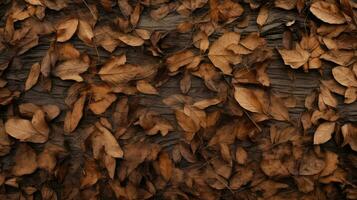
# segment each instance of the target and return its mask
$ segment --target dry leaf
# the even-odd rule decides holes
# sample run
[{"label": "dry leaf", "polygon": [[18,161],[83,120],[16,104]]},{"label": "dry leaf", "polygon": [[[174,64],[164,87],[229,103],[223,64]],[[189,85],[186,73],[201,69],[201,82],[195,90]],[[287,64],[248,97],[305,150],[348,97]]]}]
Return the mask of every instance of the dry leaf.
[{"label": "dry leaf", "polygon": [[311,12],[318,18],[324,22],[331,24],[342,24],[346,22],[346,20],[342,13],[341,13],[339,9],[334,3],[330,2],[320,1],[318,1],[311,4],[310,9]]},{"label": "dry leaf", "polygon": [[296,44],[296,49],[294,50],[286,50],[282,49],[278,50],[284,61],[284,65],[288,65],[294,69],[296,69],[300,67],[305,64],[308,60],[310,56],[310,55],[308,52],[301,48],[299,44]]},{"label": "dry leaf", "polygon": [[208,55],[209,58],[214,65],[216,67],[220,69],[223,73],[228,75],[232,73],[232,68],[229,64],[237,64],[241,62],[241,59],[239,55],[235,55],[230,51],[226,48],[233,44],[234,44],[238,45],[240,38],[240,34],[233,32],[227,32],[222,35],[219,39],[214,42],[210,48]]},{"label": "dry leaf", "polygon": [[41,67],[39,63],[36,63],[32,65],[30,72],[27,79],[25,83],[25,91],[27,91],[31,89],[37,82],[40,74]]},{"label": "dry leaf", "polygon": [[195,55],[194,55],[192,51],[188,50],[182,52],[180,52],[173,55],[168,58],[167,57],[166,64],[168,65],[168,69],[170,72],[174,72],[178,70],[182,67],[189,64],[193,61]]},{"label": "dry leaf", "polygon": [[70,19],[68,19],[58,24],[56,30],[57,28],[57,39],[55,39],[59,42],[64,42],[70,39],[74,34],[76,32],[79,21],[78,19],[74,18]]},{"label": "dry leaf", "polygon": [[111,156],[115,158],[122,158],[124,154],[123,151],[119,145],[118,142],[109,130],[103,126],[98,122],[95,125],[96,127],[99,131],[95,135],[92,141],[95,140],[98,146],[103,146],[106,153]]},{"label": "dry leaf", "polygon": [[267,20],[269,16],[269,10],[267,6],[262,6],[259,11],[258,16],[256,20],[257,24],[260,26],[264,26],[267,21]]},{"label": "dry leaf", "polygon": [[79,38],[84,42],[88,44],[91,44],[92,42],[93,36],[94,38],[94,33],[91,25],[86,20],[80,19],[78,23],[78,33],[77,33]]},{"label": "dry leaf", "polygon": [[144,94],[148,94],[157,95],[158,93],[157,89],[148,82],[145,80],[139,80],[138,82],[137,80],[137,84],[136,86],[139,92],[143,93]]},{"label": "dry leaf", "polygon": [[245,109],[252,112],[259,113],[263,113],[263,108],[260,101],[254,91],[243,87],[235,87],[235,89],[234,96],[238,103]]},{"label": "dry leaf", "polygon": [[81,97],[74,103],[72,111],[67,111],[64,122],[64,131],[68,133],[70,133],[74,131],[78,125],[83,115],[83,110],[86,99],[86,95],[81,95]]},{"label": "dry leaf", "polygon": [[74,80],[78,82],[82,82],[83,80],[83,78],[78,74],[80,74],[86,71],[89,67],[89,61],[85,59],[71,59],[73,60],[68,60],[61,63],[57,66],[53,72],[54,75],[61,78],[63,80]]},{"label": "dry leaf", "polygon": [[325,143],[332,138],[332,133],[334,132],[335,128],[335,122],[325,122],[321,124],[320,124],[316,130],[314,136],[314,144],[321,144]]},{"label": "dry leaf", "polygon": [[357,87],[357,80],[352,70],[347,67],[341,66],[337,66],[332,69],[332,73],[334,77],[337,82],[344,86],[349,87],[354,86],[352,87]]},{"label": "dry leaf", "polygon": [[168,154],[166,153],[162,153],[159,157],[158,163],[159,161],[159,166],[161,174],[166,181],[169,181],[171,179],[173,170],[173,164]]},{"label": "dry leaf", "polygon": [[32,124],[29,120],[23,119],[12,118],[8,120],[7,120],[5,124],[5,129],[6,133],[13,137],[22,141],[25,141],[35,135],[39,133],[34,128]]},{"label": "dry leaf", "polygon": [[37,156],[35,151],[29,146],[24,143],[21,143],[17,149],[16,151],[15,158],[15,164],[12,168],[12,174],[16,176],[20,176],[24,175],[31,174],[37,169]]}]

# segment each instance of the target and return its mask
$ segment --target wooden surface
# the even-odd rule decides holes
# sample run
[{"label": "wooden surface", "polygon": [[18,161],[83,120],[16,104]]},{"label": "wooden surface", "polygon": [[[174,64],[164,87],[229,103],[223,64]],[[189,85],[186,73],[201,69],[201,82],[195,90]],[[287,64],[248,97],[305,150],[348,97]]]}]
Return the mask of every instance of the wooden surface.
[{"label": "wooden surface", "polygon": [[[268,73],[271,80],[272,90],[285,94],[293,95],[297,100],[297,106],[289,111],[291,115],[296,120],[304,109],[303,105],[306,95],[318,87],[321,78],[318,71],[313,70],[309,73],[305,73],[301,70],[293,70],[284,65],[280,57],[274,49],[274,59],[268,68]],[[282,42],[282,34],[286,28],[284,24],[289,21],[295,20],[300,30],[304,29],[305,23],[304,19],[294,14],[296,12],[290,12],[272,8],[270,14],[267,24],[260,30],[255,22],[257,13],[245,13],[250,15],[250,22],[248,27],[243,29],[236,29],[236,23],[231,24],[224,28],[237,30],[244,35],[251,32],[258,31],[266,38],[270,47],[275,48],[280,47]],[[185,48],[192,40],[191,34],[179,34],[175,32],[176,25],[186,20],[192,20],[192,18],[186,18],[174,13],[159,21],[155,21],[150,18],[147,13],[144,13],[140,21],[139,28],[165,31],[169,32],[168,36],[165,38],[165,42],[174,47],[164,51],[168,55],[172,52]],[[56,77],[52,77],[53,85],[51,93],[43,92],[39,84],[26,93],[22,93],[20,98],[16,99],[16,103],[33,102],[40,104],[56,104],[62,109],[62,115],[55,120],[59,125],[63,124],[64,112],[68,109],[64,102],[67,90],[74,82],[70,81],[63,81]],[[40,62],[48,48],[50,42],[48,38],[41,38],[39,45],[20,56],[21,61],[23,65],[13,65],[8,68],[5,74],[10,90],[24,91],[24,83],[28,75],[31,65],[36,62]],[[182,74],[179,74],[172,78],[165,84],[159,88],[160,96],[144,95],[137,95],[140,99],[140,104],[158,112],[165,117],[173,121],[173,111],[162,103],[162,99],[170,95],[180,93],[179,84]],[[127,51],[128,63],[139,63],[143,60],[149,59],[152,62],[162,62],[164,58],[153,59],[142,47],[137,48],[129,47],[124,48],[119,48],[111,55],[118,55]],[[215,94],[207,90],[200,79],[194,77],[189,95],[196,99],[204,98]],[[350,121],[357,121],[357,102],[349,105],[340,105],[339,111],[345,120]],[[98,57],[94,48],[87,46],[75,37],[71,41],[81,52],[85,52],[94,57]],[[86,110],[84,119],[80,123],[81,128],[99,118],[95,116],[88,110]],[[179,137],[172,133],[171,136],[163,139],[168,145]],[[107,58],[112,56],[104,50],[99,48],[99,52],[100,58]],[[8,52],[5,52],[0,55],[0,63],[10,59]],[[103,116],[111,116],[113,105],[107,111]],[[325,65],[324,73],[330,74],[330,66]],[[219,33],[210,37],[212,41],[219,36]],[[5,116],[4,109],[1,113],[1,119]],[[52,12],[47,14],[51,17],[62,17],[60,16],[51,16]],[[2,19],[4,10],[0,9]],[[340,103],[343,99],[339,97]],[[226,77],[228,81],[231,78]],[[3,25],[3,18],[1,25]]]}]

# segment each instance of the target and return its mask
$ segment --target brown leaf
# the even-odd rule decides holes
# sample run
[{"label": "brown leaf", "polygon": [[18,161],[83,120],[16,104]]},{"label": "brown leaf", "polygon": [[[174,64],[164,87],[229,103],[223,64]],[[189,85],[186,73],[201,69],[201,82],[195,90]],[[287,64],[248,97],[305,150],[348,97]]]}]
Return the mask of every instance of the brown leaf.
[{"label": "brown leaf", "polygon": [[297,0],[274,0],[274,3],[275,7],[281,8],[287,10],[291,10],[295,8]]},{"label": "brown leaf", "polygon": [[41,72],[43,76],[48,77],[51,71],[51,67],[55,67],[54,66],[57,61],[58,57],[55,47],[55,45],[53,44],[51,44],[49,49],[47,51],[41,62]]},{"label": "brown leaf", "polygon": [[168,181],[170,180],[172,176],[173,168],[174,167],[172,162],[168,154],[166,153],[161,153],[159,157],[158,163],[159,161],[159,166],[161,174],[166,181]]},{"label": "brown leaf", "polygon": [[233,44],[234,44],[238,45],[240,38],[240,34],[233,32],[228,32],[223,34],[220,38],[215,41],[210,48],[208,55],[209,58],[214,65],[214,66],[218,68],[225,74],[231,74],[232,70],[230,64],[237,64],[241,62],[241,59],[239,55],[234,55],[231,51],[227,50],[227,47]]},{"label": "brown leaf", "polygon": [[47,141],[48,139],[48,137],[50,130],[45,120],[45,112],[40,109],[38,109],[34,114],[32,119],[31,122],[33,126],[38,133],[41,133],[34,136],[33,136],[27,141],[33,142],[38,141],[36,142]]},{"label": "brown leaf", "polygon": [[330,61],[342,66],[347,66],[353,62],[354,60],[354,55],[353,51],[337,50],[330,50],[321,55],[320,58],[325,60]]},{"label": "brown leaf", "polygon": [[55,39],[59,42],[64,42],[68,40],[73,36],[77,29],[78,23],[79,23],[78,19],[74,18],[70,18],[72,19],[68,19],[64,21],[63,21],[57,25],[57,39]]},{"label": "brown leaf", "polygon": [[318,1],[311,4],[310,9],[311,12],[318,18],[324,22],[331,24],[344,24],[346,21],[345,17],[343,15],[340,11],[339,9],[334,3],[330,2],[320,1]]},{"label": "brown leaf", "polygon": [[118,57],[114,57],[107,61],[98,73],[101,79],[114,85],[126,83],[133,80],[138,80],[146,78],[156,74],[157,70],[155,66],[151,65],[144,65],[142,66],[130,64],[125,64],[126,60],[126,55],[122,55]]},{"label": "brown leaf", "polygon": [[238,103],[245,109],[252,112],[259,113],[263,113],[263,108],[259,99],[258,98],[258,97],[254,91],[243,87],[237,86],[239,87],[235,87],[235,89],[234,96]]},{"label": "brown leaf", "polygon": [[158,93],[157,89],[148,82],[149,81],[144,80],[141,80],[137,81],[136,89],[137,87],[138,91],[144,94],[148,94],[157,95]]},{"label": "brown leaf", "polygon": [[285,121],[289,121],[289,113],[287,108],[284,104],[283,100],[276,95],[272,93],[270,96],[270,101],[269,112],[272,117],[277,120]]},{"label": "brown leaf", "polygon": [[91,44],[94,36],[93,28],[92,27],[88,22],[89,21],[83,20],[85,19],[80,19],[78,23],[78,32],[77,34],[79,38],[80,39],[87,44]]},{"label": "brown leaf", "polygon": [[330,140],[335,129],[335,122],[325,122],[321,124],[320,124],[316,130],[314,136],[314,144],[321,144],[325,143],[329,140]]},{"label": "brown leaf", "polygon": [[15,158],[15,164],[12,168],[12,174],[16,176],[20,176],[24,175],[31,174],[37,169],[37,156],[35,151],[29,146],[24,143],[21,143],[17,149],[16,151]]},{"label": "brown leaf", "polygon": [[301,161],[299,169],[299,175],[307,176],[312,175],[314,175],[320,173],[325,167],[325,162],[317,157],[316,156],[313,152],[308,152],[310,153],[305,153],[302,160]]},{"label": "brown leaf", "polygon": [[260,166],[263,172],[268,176],[275,177],[273,176],[284,177],[290,175],[289,171],[281,161],[277,159],[268,159],[270,160],[265,159],[261,161]]},{"label": "brown leaf", "polygon": [[239,146],[240,147],[237,147],[235,155],[236,159],[236,161],[239,163],[237,164],[245,165],[248,159],[248,154],[244,148]]},{"label": "brown leaf", "polygon": [[248,168],[239,168],[236,174],[234,174],[230,180],[230,188],[234,189],[235,190],[240,188],[245,185],[253,179],[254,171]]},{"label": "brown leaf", "polygon": [[332,73],[334,77],[337,82],[344,86],[349,87],[354,86],[352,87],[357,87],[357,80],[353,72],[350,68],[342,66],[337,66],[339,67],[335,67],[332,69]]},{"label": "brown leaf", "polygon": [[262,46],[267,44],[265,43],[267,43],[265,39],[260,37],[258,32],[252,32],[240,41],[239,43],[246,48],[252,51],[256,49],[257,47]]},{"label": "brown leaf", "polygon": [[322,172],[321,172],[320,176],[327,176],[333,173],[337,168],[338,162],[339,164],[338,155],[335,153],[330,151],[326,151],[325,156],[325,161],[326,165]]},{"label": "brown leaf", "polygon": [[41,67],[39,63],[36,63],[32,65],[30,72],[27,79],[25,83],[25,91],[27,91],[31,89],[37,82],[40,74]]},{"label": "brown leaf", "polygon": [[73,60],[68,60],[63,62],[57,66],[53,72],[54,75],[61,78],[63,80],[74,80],[78,82],[82,82],[83,80],[83,78],[78,74],[80,74],[86,71],[89,67],[89,61],[85,59],[71,59]]},{"label": "brown leaf", "polygon": [[351,124],[349,123],[345,124],[341,127],[342,134],[344,138],[344,142],[343,145],[349,144],[352,150],[357,151],[357,128]]},{"label": "brown leaf", "polygon": [[109,175],[110,178],[113,179],[114,179],[115,172],[116,166],[116,159],[110,156],[111,155],[104,154],[103,159],[102,157],[105,166]]},{"label": "brown leaf", "polygon": [[282,49],[278,50],[284,61],[284,65],[288,65],[294,69],[296,69],[307,63],[310,56],[310,55],[308,52],[301,48],[299,44],[296,44],[296,49],[294,50],[286,50]]},{"label": "brown leaf", "polygon": [[98,130],[93,137],[92,142],[93,140],[95,147],[96,145],[98,149],[96,149],[96,152],[103,147],[104,147],[105,152],[109,155],[115,158],[122,158],[124,154],[123,151],[118,143],[118,142],[116,139],[108,129],[103,126],[98,122],[95,125],[95,126]]},{"label": "brown leaf", "polygon": [[184,73],[183,77],[180,81],[180,86],[181,92],[185,94],[188,93],[189,89],[190,91],[191,85],[191,75],[189,71],[187,69]]},{"label": "brown leaf", "polygon": [[182,111],[177,110],[176,112],[175,110],[175,114],[177,121],[177,122],[183,130],[187,132],[196,133],[200,128],[199,124],[192,119]]},{"label": "brown leaf", "polygon": [[[5,128],[4,124],[2,120],[0,120],[0,156],[2,156],[6,155],[10,152],[11,148],[11,143],[10,139],[7,134],[5,130]],[[0,184],[1,186],[1,182]]]},{"label": "brown leaf", "polygon": [[349,87],[348,89],[347,87],[345,94],[344,93],[345,98],[344,103],[349,104],[355,102],[357,98],[357,88],[353,87]]},{"label": "brown leaf", "polygon": [[136,47],[138,46],[142,46],[144,44],[144,40],[141,38],[134,35],[128,34],[126,34],[118,33],[117,36],[119,40],[126,44],[130,46]]},{"label": "brown leaf", "polygon": [[206,33],[202,31],[200,31],[196,33],[193,37],[193,45],[198,48],[203,52],[207,52],[205,51],[207,50],[209,46],[209,42],[208,37]]},{"label": "brown leaf", "polygon": [[73,110],[71,111],[67,111],[64,122],[64,131],[68,133],[70,133],[74,131],[78,125],[83,115],[83,110],[86,99],[86,95],[81,95],[81,97],[74,103]]},{"label": "brown leaf", "polygon": [[269,10],[267,6],[262,6],[259,11],[258,16],[256,20],[257,24],[260,26],[264,26],[267,21],[267,20],[269,16]]},{"label": "brown leaf", "polygon": [[199,101],[196,102],[192,105],[199,109],[201,109],[201,110],[206,108],[210,106],[219,104],[221,101],[222,100],[217,98],[214,98],[210,99],[206,99]]},{"label": "brown leaf", "polygon": [[195,55],[194,55],[192,51],[188,50],[187,50],[175,54],[171,56],[166,59],[166,64],[168,65],[168,69],[170,72],[174,72],[179,70],[182,67],[189,64],[193,61]]},{"label": "brown leaf", "polygon": [[30,138],[34,135],[38,134],[38,133],[30,121],[25,119],[12,118],[8,120],[7,120],[5,124],[5,129],[6,133],[13,137],[22,141],[25,141]]},{"label": "brown leaf", "polygon": [[80,183],[80,188],[84,188],[89,187],[93,185],[98,181],[101,176],[100,172],[97,168],[96,164],[94,160],[86,160],[84,164],[83,175],[81,178]]}]

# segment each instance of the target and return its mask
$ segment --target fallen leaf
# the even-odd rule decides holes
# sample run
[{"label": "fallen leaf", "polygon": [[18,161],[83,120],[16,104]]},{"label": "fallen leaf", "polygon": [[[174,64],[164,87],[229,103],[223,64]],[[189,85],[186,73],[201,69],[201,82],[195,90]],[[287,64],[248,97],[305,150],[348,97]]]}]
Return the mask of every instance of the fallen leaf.
[{"label": "fallen leaf", "polygon": [[25,141],[30,138],[34,135],[38,134],[38,133],[34,128],[31,122],[30,121],[25,119],[12,118],[8,120],[7,120],[5,124],[5,129],[6,133],[13,137],[22,141]]},{"label": "fallen leaf", "polygon": [[37,168],[37,157],[36,153],[31,147],[24,143],[21,143],[17,149],[16,152],[14,159],[15,157],[15,164],[12,168],[12,174],[16,176],[21,176],[29,174],[32,174]]},{"label": "fallen leaf", "polygon": [[173,170],[173,164],[168,154],[167,153],[163,153],[161,154],[160,154],[158,162],[159,162],[159,166],[161,174],[166,181],[169,181],[171,179]]},{"label": "fallen leaf", "polygon": [[322,172],[321,172],[320,176],[327,176],[331,174],[337,169],[339,161],[338,159],[338,155],[336,153],[329,151],[328,150],[325,154],[325,161],[326,165]]},{"label": "fallen leaf", "polygon": [[81,97],[74,103],[72,111],[67,111],[64,122],[64,131],[68,133],[70,133],[74,131],[78,125],[83,115],[83,110],[86,99],[86,95],[81,95]]},{"label": "fallen leaf", "polygon": [[40,74],[41,67],[39,63],[36,63],[32,65],[30,72],[27,79],[25,83],[25,91],[27,91],[31,89],[37,82]]},{"label": "fallen leaf", "polygon": [[254,92],[254,90],[252,90],[242,87],[235,87],[235,89],[234,96],[238,103],[245,109],[252,112],[259,113],[263,113],[263,108],[258,98]]},{"label": "fallen leaf", "polygon": [[286,50],[282,49],[278,50],[284,61],[284,65],[288,65],[294,69],[296,69],[307,63],[308,60],[310,56],[310,54],[306,51],[301,48],[299,44],[296,44],[296,49],[294,50]]},{"label": "fallen leaf", "polygon": [[148,94],[157,95],[158,93],[157,89],[148,82],[145,80],[139,80],[138,82],[137,80],[137,84],[136,86],[139,92],[143,93],[144,94]]},{"label": "fallen leaf", "polygon": [[91,44],[94,36],[93,28],[91,26],[86,20],[80,19],[78,23],[78,32],[77,34],[79,38],[80,39],[87,44]]},{"label": "fallen leaf", "polygon": [[232,189],[236,190],[240,188],[250,182],[253,178],[254,173],[253,170],[252,170],[248,168],[239,168],[237,172],[237,173],[234,174],[230,180],[229,185]]},{"label": "fallen leaf", "polygon": [[227,50],[227,47],[233,44],[234,44],[238,45],[240,38],[240,34],[233,32],[229,32],[225,33],[213,43],[209,50],[208,56],[211,61],[214,65],[214,66],[218,68],[225,74],[231,74],[233,68],[229,65],[231,64],[237,64],[241,62],[241,59],[239,55],[234,55],[231,51]]},{"label": "fallen leaf", "polygon": [[79,21],[79,20],[75,18],[71,18],[61,22],[58,24],[56,29],[57,31],[57,39],[55,39],[59,42],[65,42],[69,40],[74,34],[76,32]]},{"label": "fallen leaf", "polygon": [[166,59],[166,64],[168,65],[168,69],[170,72],[174,72],[178,70],[182,67],[189,64],[193,61],[195,55],[194,55],[192,51],[188,50],[187,50],[175,54]]},{"label": "fallen leaf", "polygon": [[314,136],[314,144],[321,144],[325,143],[329,140],[330,140],[335,129],[335,122],[325,122],[321,124],[320,124],[316,130]]},{"label": "fallen leaf", "polygon": [[342,85],[348,87],[357,87],[357,80],[352,70],[347,67],[341,66],[337,66],[332,69],[332,73],[336,81]]},{"label": "fallen leaf", "polygon": [[339,9],[334,3],[330,2],[320,1],[318,1],[311,4],[310,9],[311,12],[318,18],[324,22],[331,24],[342,24],[346,22],[346,20],[342,13],[341,13]]},{"label": "fallen leaf", "polygon": [[89,61],[85,59],[71,59],[73,60],[68,60],[61,63],[57,66],[53,72],[54,75],[61,78],[63,80],[74,80],[78,82],[82,82],[83,80],[83,78],[78,74],[80,74],[86,71],[89,67]]},{"label": "fallen leaf", "polygon": [[95,126],[98,130],[94,136],[93,137],[92,141],[95,142],[96,147],[98,144],[99,149],[102,147],[104,147],[105,152],[109,155],[115,158],[122,158],[124,154],[124,153],[117,141],[110,131],[99,123],[98,121],[95,125]]},{"label": "fallen leaf", "polygon": [[256,20],[257,24],[260,26],[264,26],[267,21],[267,20],[269,16],[269,10],[267,6],[262,6],[259,11],[258,16]]}]

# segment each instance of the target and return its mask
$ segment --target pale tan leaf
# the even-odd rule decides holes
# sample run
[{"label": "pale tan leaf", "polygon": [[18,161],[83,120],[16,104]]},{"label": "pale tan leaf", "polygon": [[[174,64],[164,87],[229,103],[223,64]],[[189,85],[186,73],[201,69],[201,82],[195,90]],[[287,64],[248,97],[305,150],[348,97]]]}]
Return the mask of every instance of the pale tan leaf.
[{"label": "pale tan leaf", "polygon": [[144,94],[148,94],[157,95],[158,93],[157,89],[148,82],[149,81],[144,80],[141,80],[137,81],[136,89],[137,87],[138,91]]},{"label": "pale tan leaf", "polygon": [[290,66],[294,69],[296,69],[307,63],[310,56],[310,55],[307,51],[303,50],[297,43],[295,50],[288,50],[282,49],[278,50],[283,59],[285,65],[289,65]]},{"label": "pale tan leaf", "polygon": [[74,80],[78,82],[82,82],[83,80],[83,78],[78,74],[80,74],[86,71],[89,67],[89,63],[83,60],[79,59],[71,59],[73,60],[68,60],[63,62],[57,66],[53,72],[54,75],[61,78],[63,80]]},{"label": "pale tan leaf", "polygon": [[199,101],[196,102],[192,105],[198,108],[199,109],[204,109],[210,106],[215,105],[221,102],[221,99],[217,98],[213,98],[209,99],[206,99]]},{"label": "pale tan leaf", "polygon": [[171,56],[166,59],[166,64],[168,65],[168,69],[170,72],[174,72],[181,68],[182,67],[189,64],[193,61],[195,55],[194,55],[192,51],[188,50],[187,50],[175,54]]},{"label": "pale tan leaf", "polygon": [[34,135],[38,134],[38,133],[34,128],[32,124],[29,120],[23,119],[12,118],[8,120],[7,120],[5,124],[5,129],[6,133],[13,137],[22,141],[24,141],[30,138]]},{"label": "pale tan leaf", "polygon": [[108,129],[103,126],[98,122],[95,124],[96,128],[100,131],[99,137],[97,137],[98,141],[99,139],[100,141],[104,147],[105,152],[109,155],[115,158],[122,158],[124,154],[123,151],[118,143],[118,142],[116,139]]},{"label": "pale tan leaf", "polygon": [[235,55],[230,51],[226,48],[229,46],[233,44],[234,44],[238,45],[240,38],[240,34],[235,32],[228,32],[223,34],[220,38],[215,41],[210,48],[208,55],[209,58],[214,65],[214,66],[218,68],[225,74],[231,74],[232,70],[232,68],[229,64],[236,64],[240,63],[241,59],[239,55]]},{"label": "pale tan leaf", "polygon": [[256,20],[257,24],[260,26],[264,26],[267,21],[267,20],[269,16],[269,10],[267,6],[262,6],[259,11],[258,16]]},{"label": "pale tan leaf", "polygon": [[335,129],[335,122],[323,122],[323,123],[319,125],[314,134],[314,144],[321,144],[325,143],[332,138],[332,135]]},{"label": "pale tan leaf", "polygon": [[69,133],[73,132],[76,128],[83,115],[83,110],[86,98],[86,95],[81,95],[81,97],[74,103],[73,110],[71,111],[67,111],[64,122],[64,131],[68,133]]},{"label": "pale tan leaf", "polygon": [[78,23],[79,23],[78,20],[79,19],[73,18],[64,21],[58,24],[57,28],[57,41],[60,42],[64,42],[68,40],[73,36],[77,29]]},{"label": "pale tan leaf", "polygon": [[36,63],[32,65],[30,72],[27,79],[25,83],[25,91],[27,91],[31,89],[37,82],[40,74],[41,67],[39,63]]},{"label": "pale tan leaf", "polygon": [[348,87],[357,87],[357,80],[353,72],[350,68],[342,66],[337,66],[332,69],[332,73],[336,81],[342,85]]},{"label": "pale tan leaf", "polygon": [[130,46],[134,46],[134,47],[143,45],[144,44],[144,40],[141,38],[133,35],[127,34],[120,34],[122,33],[118,34],[118,39],[124,43]]},{"label": "pale tan leaf", "polygon": [[234,96],[238,103],[245,109],[249,111],[259,113],[263,113],[263,109],[261,104],[258,98],[252,90],[243,87],[237,86],[239,87],[235,87],[235,89]]},{"label": "pale tan leaf", "polygon": [[311,12],[318,18],[324,22],[331,24],[342,24],[346,22],[346,20],[344,16],[339,9],[335,4],[331,2],[322,1],[318,1],[311,4],[310,9]]},{"label": "pale tan leaf", "polygon": [[81,19],[78,24],[78,32],[77,34],[79,38],[80,39],[84,42],[88,44],[91,44],[94,36],[93,29],[89,23],[85,20]]}]

